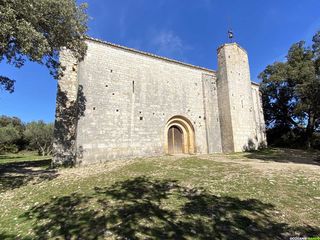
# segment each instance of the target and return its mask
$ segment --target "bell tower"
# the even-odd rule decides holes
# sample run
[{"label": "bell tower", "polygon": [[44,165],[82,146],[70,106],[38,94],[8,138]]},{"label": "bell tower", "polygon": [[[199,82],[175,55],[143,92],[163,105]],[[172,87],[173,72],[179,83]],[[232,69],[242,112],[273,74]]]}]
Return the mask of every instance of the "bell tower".
[{"label": "bell tower", "polygon": [[246,51],[236,43],[227,43],[218,48],[218,72],[217,76],[218,94],[218,100],[220,116],[221,135],[222,139],[223,152],[237,152],[249,149],[256,148],[254,111],[253,104],[251,82],[248,56]]}]

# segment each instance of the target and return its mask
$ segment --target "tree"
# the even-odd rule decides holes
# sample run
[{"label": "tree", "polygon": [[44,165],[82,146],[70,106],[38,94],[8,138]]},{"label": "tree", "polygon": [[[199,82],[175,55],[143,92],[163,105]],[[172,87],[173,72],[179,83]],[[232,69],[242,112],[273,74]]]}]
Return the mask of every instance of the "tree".
[{"label": "tree", "polygon": [[29,142],[29,146],[33,149],[38,151],[39,155],[46,156],[44,155],[49,155],[52,153],[53,135],[53,123],[47,124],[42,121],[37,121],[39,122],[32,122],[27,124],[26,127],[24,134],[26,138]]},{"label": "tree", "polygon": [[0,117],[0,127],[4,127],[11,124],[12,125],[22,134],[25,128],[25,124],[17,117],[11,117],[3,115],[1,116]]},{"label": "tree", "polygon": [[[84,57],[86,50],[86,45],[83,39],[87,30],[87,25],[86,4],[79,5],[78,7],[75,0],[25,0],[21,1],[11,0],[0,0],[0,62],[4,60],[9,64],[19,68],[23,66],[27,60],[39,63],[46,66],[54,77],[58,78],[60,73],[58,56],[60,48],[67,48],[71,50],[76,58],[80,60]],[[0,88],[12,92],[14,91],[14,80],[8,78],[0,75]]]},{"label": "tree", "polygon": [[21,137],[18,130],[11,124],[8,125],[4,127],[0,127],[0,153],[13,152],[17,152],[18,150],[16,143]]},{"label": "tree", "polygon": [[277,62],[269,66],[258,76],[262,80],[261,89],[263,96],[263,103],[265,111],[265,117],[268,129],[278,129],[278,135],[282,135],[289,132],[298,132],[301,136],[307,148],[312,146],[313,135],[315,131],[319,126],[320,122],[320,31],[313,38],[313,46],[307,47],[304,41],[299,42],[295,44],[289,49],[286,62]]},{"label": "tree", "polygon": [[16,117],[0,116],[0,151],[1,153],[8,152],[15,152],[22,149],[26,143],[25,142],[23,138],[23,132],[25,128],[24,124],[20,119]]}]

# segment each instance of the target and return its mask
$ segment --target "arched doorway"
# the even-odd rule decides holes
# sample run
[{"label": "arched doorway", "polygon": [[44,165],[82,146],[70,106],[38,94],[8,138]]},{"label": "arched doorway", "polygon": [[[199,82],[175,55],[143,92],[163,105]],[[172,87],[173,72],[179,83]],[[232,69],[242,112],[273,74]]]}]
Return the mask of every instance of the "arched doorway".
[{"label": "arched doorway", "polygon": [[168,154],[175,154],[184,153],[193,154],[196,152],[195,149],[195,142],[194,129],[190,121],[184,117],[180,116],[176,116],[174,117],[170,118],[166,125],[165,130],[165,152]]}]

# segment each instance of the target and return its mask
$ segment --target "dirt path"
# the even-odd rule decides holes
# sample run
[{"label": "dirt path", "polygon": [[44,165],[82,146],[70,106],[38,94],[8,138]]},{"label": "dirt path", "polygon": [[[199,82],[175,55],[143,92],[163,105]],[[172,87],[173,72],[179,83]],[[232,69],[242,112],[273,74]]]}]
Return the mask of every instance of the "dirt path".
[{"label": "dirt path", "polygon": [[[256,172],[256,174],[269,175],[267,176],[278,175],[286,175],[289,177],[296,175],[302,175],[306,177],[310,180],[316,180],[320,179],[320,164],[318,161],[318,155],[309,155],[303,158],[297,154],[296,155],[286,156],[285,154],[281,156],[273,156],[242,153],[241,154],[227,155],[222,154],[206,155],[199,155],[198,158],[203,159],[207,159],[212,160],[218,162],[223,162],[233,164],[239,164],[244,166],[253,168]],[[301,151],[298,152],[301,153]]]},{"label": "dirt path", "polygon": [[[254,153],[224,154],[198,155],[184,155],[186,154],[171,156],[153,157],[145,158],[151,161],[161,158],[163,159],[174,160],[189,157],[196,157],[200,159],[207,159],[215,161],[236,164],[240,164],[245,166],[249,166],[262,173],[268,174],[273,173],[277,174],[284,172],[293,174],[298,172],[305,173],[310,176],[320,177],[320,156],[318,156],[318,152],[310,154],[299,150],[278,150],[274,154],[268,155]],[[59,178],[67,179],[83,178],[91,176],[114,171],[125,166],[140,160],[138,159],[133,159],[129,160],[116,160],[105,162],[107,163],[90,165],[71,169],[64,169],[59,171]]]}]

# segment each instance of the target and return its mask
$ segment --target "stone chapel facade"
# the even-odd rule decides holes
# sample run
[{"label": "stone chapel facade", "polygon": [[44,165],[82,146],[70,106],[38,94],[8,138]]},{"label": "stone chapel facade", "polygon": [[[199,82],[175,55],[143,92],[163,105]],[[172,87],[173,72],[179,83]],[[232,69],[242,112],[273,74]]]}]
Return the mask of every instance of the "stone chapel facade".
[{"label": "stone chapel facade", "polygon": [[58,82],[57,106],[55,127],[54,154],[54,164],[87,164],[116,159],[173,154],[205,154],[225,152],[235,152],[258,148],[266,143],[265,128],[261,99],[258,84],[251,82],[247,52],[236,43],[225,44],[218,48],[218,71],[207,69],[95,39],[87,38],[88,50],[83,62],[77,63],[69,51],[63,50],[60,55],[61,64],[65,68],[64,73]]}]

